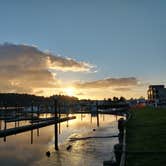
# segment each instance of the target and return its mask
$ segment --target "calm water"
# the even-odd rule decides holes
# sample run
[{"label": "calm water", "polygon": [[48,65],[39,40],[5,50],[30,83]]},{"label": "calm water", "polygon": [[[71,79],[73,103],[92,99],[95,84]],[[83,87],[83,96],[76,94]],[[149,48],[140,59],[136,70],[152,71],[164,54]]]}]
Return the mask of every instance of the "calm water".
[{"label": "calm water", "polygon": [[[59,151],[54,151],[54,125],[39,129],[39,136],[37,136],[37,130],[33,130],[33,144],[31,144],[31,131],[16,135],[10,136],[6,138],[6,142],[5,143],[2,137],[0,140],[0,165],[14,166],[17,165],[32,165],[37,166],[42,165],[46,165],[53,166],[51,165],[64,166],[101,166],[104,160],[110,160],[113,156],[113,145],[118,142],[118,138],[108,138],[108,135],[109,136],[118,134],[117,125],[117,121],[118,117],[111,115],[99,115],[99,120],[100,124],[97,128],[97,121],[96,117],[91,118],[90,114],[83,115],[81,119],[81,114],[76,114],[77,119],[67,122],[61,123],[60,127],[59,142]],[[51,152],[51,156],[47,158],[46,154],[47,150]],[[15,126],[11,122],[7,127]],[[69,150],[65,149],[70,145],[71,148]],[[22,122],[22,124],[28,124],[28,122]],[[93,129],[97,129],[94,132]],[[102,138],[106,136],[107,138]]]}]

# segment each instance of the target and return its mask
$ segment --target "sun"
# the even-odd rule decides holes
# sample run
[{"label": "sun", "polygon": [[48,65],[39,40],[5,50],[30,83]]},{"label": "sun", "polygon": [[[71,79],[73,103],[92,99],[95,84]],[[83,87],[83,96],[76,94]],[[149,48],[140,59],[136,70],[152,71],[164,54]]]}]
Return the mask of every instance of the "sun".
[{"label": "sun", "polygon": [[66,95],[70,96],[74,96],[75,92],[75,89],[72,87],[71,87],[64,89],[64,90],[66,94]]}]

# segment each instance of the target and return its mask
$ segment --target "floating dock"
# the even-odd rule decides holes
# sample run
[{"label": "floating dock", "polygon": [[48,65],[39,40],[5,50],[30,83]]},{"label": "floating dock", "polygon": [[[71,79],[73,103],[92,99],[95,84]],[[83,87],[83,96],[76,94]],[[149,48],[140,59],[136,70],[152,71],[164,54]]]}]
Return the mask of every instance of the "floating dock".
[{"label": "floating dock", "polygon": [[59,119],[54,117],[52,118],[48,118],[50,119],[41,122],[29,125],[17,127],[4,130],[1,130],[0,133],[0,138],[3,137],[4,137],[17,134],[24,132],[29,131],[36,129],[37,129],[51,125],[67,121],[72,120],[76,118],[75,116],[70,116],[72,117],[67,117]]}]

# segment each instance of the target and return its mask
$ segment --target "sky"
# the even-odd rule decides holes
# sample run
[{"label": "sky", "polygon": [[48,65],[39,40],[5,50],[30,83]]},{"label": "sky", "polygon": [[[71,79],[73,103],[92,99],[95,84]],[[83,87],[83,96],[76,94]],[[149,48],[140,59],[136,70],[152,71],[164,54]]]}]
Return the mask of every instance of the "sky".
[{"label": "sky", "polygon": [[83,0],[35,0],[15,0],[11,1],[7,0],[0,0],[0,70],[0,76],[1,80],[0,87],[0,92],[33,93],[39,95],[65,94],[74,95],[80,98],[84,98],[101,99],[116,96],[123,96],[127,98],[145,96],[149,84],[166,84],[166,54],[165,56],[166,48],[166,0],[160,0]]}]

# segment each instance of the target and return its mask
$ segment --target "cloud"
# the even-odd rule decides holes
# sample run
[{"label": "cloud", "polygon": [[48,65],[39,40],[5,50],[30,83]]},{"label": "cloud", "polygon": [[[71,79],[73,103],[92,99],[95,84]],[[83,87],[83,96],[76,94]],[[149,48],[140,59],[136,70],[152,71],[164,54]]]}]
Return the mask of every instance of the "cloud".
[{"label": "cloud", "polygon": [[125,88],[125,87],[120,88],[122,87],[118,88],[115,88],[112,90],[117,91],[121,91],[119,92],[127,91],[131,91],[133,89],[129,88]]},{"label": "cloud", "polygon": [[40,51],[37,47],[25,45],[21,45],[7,44],[9,43],[1,45],[0,46],[0,59],[2,63],[1,62],[1,66],[5,66],[12,67],[16,66],[22,69],[29,68],[27,69],[32,69],[32,70],[37,68],[40,69],[52,69],[64,71],[70,71],[77,72],[82,71],[90,71],[93,67],[94,66],[86,62],[80,62],[73,59],[60,56],[51,54],[52,53],[44,52]]},{"label": "cloud", "polygon": [[0,79],[1,77],[0,86],[0,92],[12,92],[31,93],[37,88],[54,88],[59,86],[59,81],[56,77],[55,72],[54,74],[50,71],[52,70],[56,70],[76,72],[85,72],[89,71],[94,67],[88,63],[84,62],[79,62],[73,59],[71,59],[63,57],[49,53],[47,53],[40,51],[37,47],[25,45],[23,45],[7,44],[9,43],[0,45]]},{"label": "cloud", "polygon": [[75,95],[80,96],[81,96],[85,94],[85,93],[80,92]]},{"label": "cloud", "polygon": [[92,81],[88,82],[76,82],[75,85],[77,88],[101,88],[116,87],[121,87],[134,86],[138,85],[138,80],[134,77],[127,77],[125,78],[109,78],[101,80]]}]

